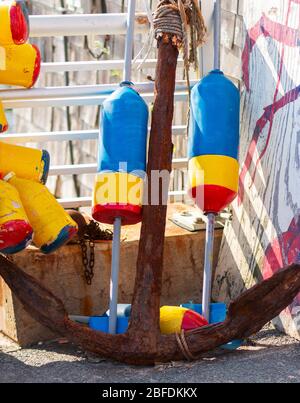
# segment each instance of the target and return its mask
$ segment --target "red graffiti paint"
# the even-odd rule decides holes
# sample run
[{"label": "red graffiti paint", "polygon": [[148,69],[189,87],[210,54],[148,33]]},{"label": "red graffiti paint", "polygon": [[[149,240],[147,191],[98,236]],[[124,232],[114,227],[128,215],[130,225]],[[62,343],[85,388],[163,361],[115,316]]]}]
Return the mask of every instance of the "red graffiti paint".
[{"label": "red graffiti paint", "polygon": [[[239,181],[239,196],[238,201],[240,205],[244,198],[244,182],[246,175],[250,168],[252,164],[254,155],[259,138],[266,125],[270,122],[270,128],[272,128],[271,122],[273,122],[274,117],[277,112],[289,104],[295,102],[300,95],[300,85],[286,94],[284,96],[272,105],[270,105],[264,109],[264,112],[260,119],[258,120],[255,128],[253,137],[250,144],[246,157],[245,161],[241,170]],[[266,151],[266,147],[268,147],[270,140],[271,134],[270,129],[268,135],[263,155]],[[252,175],[252,180],[254,179]]]},{"label": "red graffiti paint", "polygon": [[254,27],[249,30],[247,34],[246,40],[245,47],[242,54],[243,78],[247,89],[249,92],[250,88],[249,78],[250,74],[249,70],[250,60],[251,53],[259,38],[261,36],[269,37],[287,46],[294,47],[299,46],[300,42],[300,33],[299,29],[294,29],[287,26],[288,19],[286,25],[281,24],[271,20],[264,14]]},{"label": "red graffiti paint", "polygon": [[242,57],[243,67],[243,75],[246,87],[250,89],[249,71],[250,57],[252,51],[259,37],[262,35],[269,37],[283,44],[280,59],[280,63],[277,82],[273,99],[273,104],[266,107],[263,114],[256,124],[254,132],[241,172],[239,182],[239,194],[238,201],[239,205],[243,202],[245,189],[244,188],[244,183],[246,175],[250,170],[253,163],[254,154],[257,148],[257,144],[264,128],[269,122],[269,128],[264,148],[260,154],[258,159],[254,165],[254,169],[251,178],[252,184],[254,183],[258,167],[267,151],[271,139],[273,127],[274,117],[278,111],[296,100],[300,94],[300,86],[290,91],[278,100],[279,89],[281,81],[284,63],[285,50],[286,46],[295,47],[300,45],[300,31],[289,27],[288,25],[292,2],[300,4],[300,0],[289,0],[287,15],[285,25],[283,25],[271,20],[264,14],[254,27],[249,30],[247,37],[245,46]]},{"label": "red graffiti paint", "polygon": [[[283,267],[296,263],[300,263],[300,216],[293,219],[287,231],[282,234],[271,243],[266,250],[264,262],[263,267],[263,276],[265,280],[271,277],[279,270]],[[296,303],[300,304],[300,293],[296,299]]]}]

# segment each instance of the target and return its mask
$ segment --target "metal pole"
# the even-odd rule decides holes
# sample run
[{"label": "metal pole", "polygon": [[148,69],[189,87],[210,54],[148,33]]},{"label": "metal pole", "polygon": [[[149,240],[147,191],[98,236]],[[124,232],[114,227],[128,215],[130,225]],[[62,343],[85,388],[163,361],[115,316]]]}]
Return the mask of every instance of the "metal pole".
[{"label": "metal pole", "polygon": [[122,222],[120,218],[116,218],[114,224],[114,231],[112,251],[112,269],[111,273],[110,296],[109,322],[109,334],[116,334],[117,328],[117,314],[118,296],[119,278],[120,256],[121,227]]},{"label": "metal pole", "polygon": [[127,28],[127,36],[125,50],[125,64],[123,77],[124,81],[131,81],[132,65],[133,48],[134,40],[135,18],[136,4],[136,0],[128,0],[128,5]]},{"label": "metal pole", "polygon": [[[215,214],[211,213],[207,215],[208,222],[207,223],[206,235],[205,258],[204,274],[203,285],[203,302],[202,300],[203,315],[209,323],[210,321],[210,306],[211,302],[212,280],[212,272],[214,252],[214,238],[215,218]],[[220,57],[221,27],[221,0],[215,0],[214,13],[214,69],[220,69],[221,64]]]},{"label": "metal pole", "polygon": [[207,218],[208,218],[206,234],[205,259],[204,273],[203,286],[203,299],[202,303],[203,307],[203,315],[209,323],[210,319],[210,309],[211,299],[212,277],[212,273],[214,250],[214,236],[215,218],[215,214],[208,214]]},{"label": "metal pole", "polygon": [[220,50],[221,42],[221,0],[215,0],[214,19],[214,69],[220,69],[221,65],[221,54]]},{"label": "metal pole", "polygon": [[[112,250],[112,264],[111,275],[110,298],[109,321],[109,334],[116,334],[117,330],[117,322],[118,318],[117,314],[118,308],[118,296],[119,278],[120,256],[121,229],[122,221],[119,217],[115,219],[114,226],[114,234]],[[129,0],[128,3],[127,32],[125,52],[125,63],[123,77],[124,81],[131,82],[132,66],[132,61],[134,38],[135,18],[136,4],[136,0]]]}]

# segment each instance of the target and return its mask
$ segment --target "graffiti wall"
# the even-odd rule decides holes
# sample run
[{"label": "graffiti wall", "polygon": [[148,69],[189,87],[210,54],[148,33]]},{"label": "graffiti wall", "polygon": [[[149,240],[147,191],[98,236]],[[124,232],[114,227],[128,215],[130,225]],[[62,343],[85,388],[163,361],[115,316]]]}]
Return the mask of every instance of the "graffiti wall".
[{"label": "graffiti wall", "polygon": [[[233,205],[233,221],[227,225],[218,266],[214,290],[214,298],[229,301],[263,278],[268,278],[280,268],[294,262],[300,263],[300,0],[246,0],[244,8],[244,45],[241,63],[243,74],[242,97],[240,161],[241,165],[239,198]],[[300,294],[291,307],[282,313],[276,324],[294,336],[300,338]]]}]

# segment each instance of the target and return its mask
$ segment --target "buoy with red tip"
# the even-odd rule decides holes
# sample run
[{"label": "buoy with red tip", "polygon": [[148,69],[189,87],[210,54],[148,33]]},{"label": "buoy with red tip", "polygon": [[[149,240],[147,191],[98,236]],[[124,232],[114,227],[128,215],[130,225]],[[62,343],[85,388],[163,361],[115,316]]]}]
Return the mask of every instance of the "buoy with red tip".
[{"label": "buoy with red tip", "polygon": [[[31,88],[36,82],[40,74],[41,60],[40,50],[34,45],[27,43],[29,35],[29,23],[28,12],[26,6],[25,1],[6,1],[0,1],[0,84],[11,86],[20,86],[26,88]],[[3,106],[0,101],[0,133],[4,132],[8,129],[8,125]]]},{"label": "buoy with red tip", "polygon": [[146,168],[146,159],[148,124],[148,106],[130,82],[123,82],[117,90],[103,102],[99,143],[99,155],[98,172],[94,193],[93,218],[100,222],[113,225],[116,218],[120,218],[123,225],[132,225],[141,221],[144,179]]},{"label": "buoy with red tip", "polygon": [[214,253],[214,231],[216,215],[231,203],[237,195],[238,190],[239,168],[238,156],[239,152],[240,124],[240,96],[239,91],[236,87],[224,74],[220,69],[220,43],[221,9],[220,0],[216,0],[215,5],[215,50],[215,68],[193,88],[191,96],[191,118],[189,142],[189,169],[190,187],[189,192],[196,204],[207,216],[207,224],[203,289],[203,315],[209,322],[210,316],[211,293],[212,283],[212,269]]},{"label": "buoy with red tip", "polygon": [[135,224],[141,221],[142,213],[144,178],[146,167],[146,160],[148,125],[148,106],[134,88],[131,82],[132,58],[134,35],[136,0],[128,0],[127,33],[125,55],[124,80],[119,89],[115,92],[104,102],[103,106],[99,144],[99,165],[93,199],[93,218],[97,221],[114,225],[114,233],[112,251],[112,263],[109,316],[109,333],[116,334],[118,327],[118,297],[120,254],[121,226]]},{"label": "buoy with red tip", "polygon": [[[208,325],[208,321],[200,314],[188,308],[173,306],[165,306],[160,309],[160,330],[163,335],[179,334],[183,331],[188,331],[204,327]],[[118,316],[116,334],[122,334],[127,332],[131,313],[131,305],[121,304],[118,307]],[[89,326],[95,330],[104,332],[108,332],[109,328],[109,311],[105,316],[89,318]]]},{"label": "buoy with red tip", "polygon": [[1,1],[0,4],[0,46],[5,45],[20,45],[26,43],[28,39],[29,35],[29,23],[28,12],[24,1]]},{"label": "buoy with red tip", "polygon": [[2,176],[0,180],[0,253],[11,255],[15,254],[23,250],[32,242],[33,230],[23,206],[18,192],[15,187],[8,183],[12,176],[9,174],[4,177]]},{"label": "buoy with red tip", "polygon": [[[0,47],[1,56],[0,59],[0,84],[19,86],[26,88],[31,88],[36,82],[39,76],[41,64],[41,57],[39,49],[34,45],[27,43],[23,45],[7,45]],[[1,68],[1,64],[3,64],[3,68]]]},{"label": "buoy with red tip", "polygon": [[165,306],[160,309],[160,327],[161,333],[165,335],[174,334],[178,334],[184,331],[188,331],[203,327],[209,324],[207,320],[203,316],[196,312],[192,310],[186,308],[173,306]]},{"label": "buoy with red tip", "polygon": [[10,184],[16,188],[20,196],[22,204],[34,231],[33,240],[34,244],[45,254],[49,254],[55,251],[72,239],[77,233],[78,227],[75,221],[67,213],[50,192],[47,187],[40,183],[25,179],[21,179],[15,176],[15,174],[11,174],[8,180]]}]

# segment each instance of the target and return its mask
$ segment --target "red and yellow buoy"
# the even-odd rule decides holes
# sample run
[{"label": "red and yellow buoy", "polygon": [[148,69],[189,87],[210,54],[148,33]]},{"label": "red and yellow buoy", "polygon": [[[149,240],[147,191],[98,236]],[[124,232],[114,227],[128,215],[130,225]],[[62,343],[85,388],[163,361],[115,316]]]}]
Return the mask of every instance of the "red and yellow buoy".
[{"label": "red and yellow buoy", "polygon": [[239,91],[231,81],[219,70],[214,70],[201,80],[192,90],[190,135],[189,144],[189,161],[190,193],[199,208],[206,214],[212,213],[217,214],[230,204],[236,197],[238,189],[239,167],[238,157],[239,151],[239,133],[240,99]]},{"label": "red and yellow buoy", "polygon": [[0,179],[0,253],[7,254],[15,254],[26,248],[31,243],[33,232],[33,230],[23,206],[17,189],[9,183],[8,184],[9,176]]},{"label": "red and yellow buoy", "polygon": [[187,331],[203,327],[208,325],[207,320],[202,316],[196,312],[192,310],[180,307],[169,306],[165,306],[160,309],[160,325],[161,333],[165,335],[180,333],[183,331]]},{"label": "red and yellow buoy", "polygon": [[103,103],[101,129],[99,140],[99,164],[93,199],[93,218],[101,223],[113,224],[117,217],[122,218],[122,225],[132,225],[141,221],[142,213],[144,182],[146,167],[146,159],[148,124],[148,108],[144,100],[132,87],[130,83],[125,82]]},{"label": "red and yellow buoy", "polygon": [[[27,42],[29,35],[29,22],[28,13],[24,1],[2,1],[0,4],[0,84],[20,86],[27,88],[31,88],[37,80],[40,72],[41,58],[39,50],[36,46]],[[0,101],[0,133],[6,131],[8,127],[7,121],[2,103]]]},{"label": "red and yellow buoy", "polygon": [[27,9],[24,1],[2,1],[0,4],[0,24],[1,27],[0,32],[0,45],[12,45],[10,44],[20,45],[26,43],[28,39],[29,35],[29,22]]},{"label": "red and yellow buoy", "polygon": [[27,88],[31,88],[35,84],[40,72],[41,58],[39,49],[34,45],[28,43],[23,45],[12,45],[0,46],[0,84],[20,86]]},{"label": "red and yellow buoy", "polygon": [[69,241],[77,233],[78,227],[74,220],[67,213],[50,192],[47,187],[39,183],[24,179],[17,178],[14,174],[10,174],[9,183],[15,187],[19,193],[22,204],[34,231],[33,240],[34,244],[45,254],[51,253]]}]

